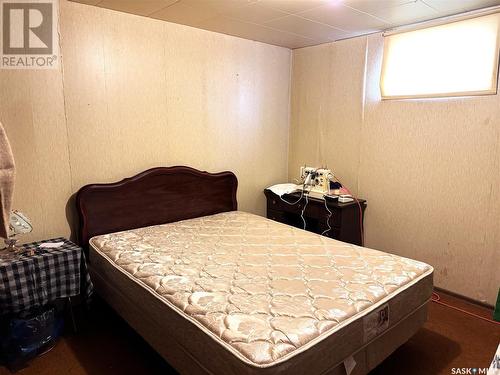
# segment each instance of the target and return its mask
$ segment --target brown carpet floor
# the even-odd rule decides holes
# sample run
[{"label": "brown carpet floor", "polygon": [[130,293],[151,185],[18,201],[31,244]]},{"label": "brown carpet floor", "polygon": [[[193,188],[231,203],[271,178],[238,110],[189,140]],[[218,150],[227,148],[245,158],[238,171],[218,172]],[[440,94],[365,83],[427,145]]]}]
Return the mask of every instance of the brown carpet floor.
[{"label": "brown carpet floor", "polygon": [[[173,371],[163,359],[152,349],[108,307],[101,303],[96,303],[91,317],[79,319],[79,330],[78,334],[68,333],[62,338],[51,351],[35,359],[25,368],[16,373],[22,375],[49,375],[70,374],[79,375],[88,374],[92,375],[135,374],[166,374]],[[402,374],[411,375],[434,374],[451,375],[451,368],[480,368],[489,366],[500,340],[500,326],[472,317],[460,312],[431,302],[428,321],[418,333],[402,346],[373,371],[373,375]],[[442,301],[486,317],[491,317],[492,311],[451,296],[440,293]],[[0,375],[7,375],[11,373],[4,367],[0,367]]]}]

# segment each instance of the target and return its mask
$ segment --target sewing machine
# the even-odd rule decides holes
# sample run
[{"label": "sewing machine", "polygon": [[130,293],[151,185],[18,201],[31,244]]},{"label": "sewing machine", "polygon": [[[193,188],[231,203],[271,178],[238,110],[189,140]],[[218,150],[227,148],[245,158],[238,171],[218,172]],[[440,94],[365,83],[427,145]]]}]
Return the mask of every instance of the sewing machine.
[{"label": "sewing machine", "polygon": [[329,194],[330,190],[330,181],[334,176],[331,170],[322,168],[316,168],[304,166],[300,170],[300,177],[304,191],[309,193],[309,195],[314,196],[321,198],[325,195]]}]

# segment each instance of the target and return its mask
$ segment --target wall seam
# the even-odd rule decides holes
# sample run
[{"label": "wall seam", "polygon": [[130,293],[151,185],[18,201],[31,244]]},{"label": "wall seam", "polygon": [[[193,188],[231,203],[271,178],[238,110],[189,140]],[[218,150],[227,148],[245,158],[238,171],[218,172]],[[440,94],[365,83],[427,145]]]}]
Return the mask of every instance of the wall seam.
[{"label": "wall seam", "polygon": [[[31,85],[32,75],[31,73],[30,75],[30,84],[28,88],[28,93],[30,100],[30,111],[31,113],[30,120],[32,132],[35,139],[35,143],[34,141],[35,147],[34,154],[38,153],[37,149],[37,145],[36,138],[37,138],[35,122],[35,113],[33,101],[33,94]],[[38,209],[43,213],[45,212],[43,202],[39,201],[37,203]],[[40,180],[40,175],[38,172],[36,177],[38,184]],[[42,231],[45,232],[45,228],[43,227]],[[14,190],[15,188],[15,180],[14,182]]]},{"label": "wall seam", "polygon": [[291,176],[290,175],[290,156],[291,152],[292,130],[291,122],[292,114],[292,96],[293,74],[293,57],[294,51],[289,49],[289,73],[288,96],[288,104],[287,127],[287,145],[286,168],[286,173],[287,181],[290,181]]},{"label": "wall seam", "polygon": [[70,188],[71,194],[74,190],[74,185],[73,177],[71,152],[69,131],[67,110],[66,91],[65,81],[64,64],[62,44],[62,40],[61,25],[62,13],[60,5],[59,7],[58,30],[58,37],[60,60],[60,69],[62,89],[63,105],[64,119],[65,123],[66,135],[66,142],[68,157],[68,164],[70,180]]},{"label": "wall seam", "polygon": [[366,101],[367,78],[368,62],[368,58],[369,42],[368,37],[365,37],[365,52],[364,61],[363,84],[362,93],[361,114],[361,118],[358,148],[358,162],[356,174],[356,184],[357,182],[356,190],[358,195],[360,195],[360,179],[361,171],[360,173],[362,159],[363,139],[363,131],[365,119]]}]

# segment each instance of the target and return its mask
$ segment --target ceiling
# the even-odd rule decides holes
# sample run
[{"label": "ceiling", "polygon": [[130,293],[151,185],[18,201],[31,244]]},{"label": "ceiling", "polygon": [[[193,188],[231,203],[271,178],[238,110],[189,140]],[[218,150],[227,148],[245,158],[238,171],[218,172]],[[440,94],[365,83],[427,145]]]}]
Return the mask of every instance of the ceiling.
[{"label": "ceiling", "polygon": [[78,2],[153,18],[249,39],[294,49],[307,46],[330,42],[384,30],[390,28],[500,4],[500,0],[71,0]]}]

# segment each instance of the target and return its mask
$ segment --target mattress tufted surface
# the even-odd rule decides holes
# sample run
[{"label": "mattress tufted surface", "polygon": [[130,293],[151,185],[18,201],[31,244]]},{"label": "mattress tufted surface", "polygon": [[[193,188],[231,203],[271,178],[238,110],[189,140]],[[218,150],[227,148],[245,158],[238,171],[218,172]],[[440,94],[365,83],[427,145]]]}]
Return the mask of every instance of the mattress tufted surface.
[{"label": "mattress tufted surface", "polygon": [[394,295],[432,272],[432,267],[423,263],[378,251],[344,243],[243,212],[228,212],[220,214],[172,223],[94,237],[90,242],[93,249],[105,257],[116,267],[207,333],[215,340],[246,363],[259,367],[267,367],[286,360],[327,337],[348,323],[362,316]]}]

